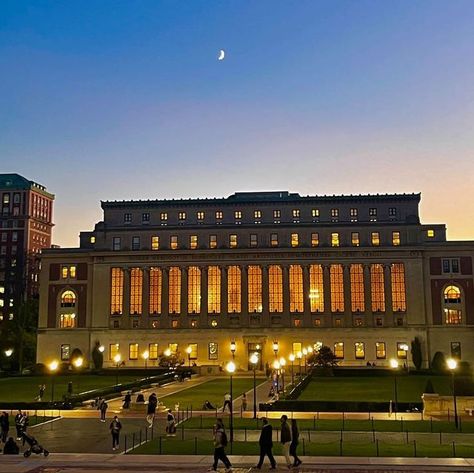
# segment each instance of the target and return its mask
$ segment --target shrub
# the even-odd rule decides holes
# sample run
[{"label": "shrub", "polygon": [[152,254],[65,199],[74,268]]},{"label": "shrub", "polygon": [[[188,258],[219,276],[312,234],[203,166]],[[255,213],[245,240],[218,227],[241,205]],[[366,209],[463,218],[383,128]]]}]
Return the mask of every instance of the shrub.
[{"label": "shrub", "polygon": [[429,394],[434,394],[435,392],[431,379],[428,379],[428,380],[425,386],[424,393]]},{"label": "shrub", "polygon": [[437,351],[434,355],[432,360],[431,367],[434,373],[441,374],[445,374],[447,370],[446,358],[443,352]]},{"label": "shrub", "polygon": [[101,370],[103,366],[103,354],[99,349],[101,345],[99,341],[96,341],[92,353],[92,360],[94,365],[94,369],[97,370]]},{"label": "shrub", "polygon": [[308,357],[307,361],[310,366],[315,366],[327,368],[337,365],[337,361],[336,357],[332,351],[330,347],[322,345],[318,352],[314,352]]},{"label": "shrub", "polygon": [[413,362],[417,371],[421,370],[422,362],[422,352],[421,343],[418,337],[415,337],[413,341],[411,343],[412,356]]}]

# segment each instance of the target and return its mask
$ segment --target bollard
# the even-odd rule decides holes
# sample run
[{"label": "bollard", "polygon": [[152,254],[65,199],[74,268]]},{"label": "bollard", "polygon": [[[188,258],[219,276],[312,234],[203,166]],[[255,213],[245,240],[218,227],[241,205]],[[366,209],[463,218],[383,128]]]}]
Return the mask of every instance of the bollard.
[{"label": "bollard", "polygon": [[195,437],[194,440],[194,454],[197,455],[197,437]]},{"label": "bollard", "polygon": [[455,457],[456,457],[456,452],[455,441],[453,441],[452,444],[452,453],[453,451],[452,456]]},{"label": "bollard", "polygon": [[414,452],[414,457],[417,457],[417,451],[416,444],[416,440],[413,440]]},{"label": "bollard", "polygon": [[162,437],[160,434],[159,441],[159,453],[161,456],[162,452]]}]

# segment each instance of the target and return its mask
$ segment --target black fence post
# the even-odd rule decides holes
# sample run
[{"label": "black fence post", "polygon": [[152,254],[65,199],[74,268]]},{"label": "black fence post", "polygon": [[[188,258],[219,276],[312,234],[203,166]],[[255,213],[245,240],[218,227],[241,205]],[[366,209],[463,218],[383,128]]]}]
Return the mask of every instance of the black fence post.
[{"label": "black fence post", "polygon": [[408,445],[409,441],[409,433],[407,428],[406,433],[406,442]]},{"label": "black fence post", "polygon": [[344,430],[345,426],[345,414],[346,413],[342,412],[342,430]]},{"label": "black fence post", "polygon": [[201,413],[200,418],[200,429],[204,428],[203,427],[203,417]]},{"label": "black fence post", "polygon": [[371,420],[372,430],[375,430],[374,425],[374,419],[372,416]]},{"label": "black fence post", "polygon": [[312,430],[308,429],[308,441],[311,442],[311,431]]},{"label": "black fence post", "polygon": [[244,434],[245,442],[247,442],[247,429],[245,426],[244,430]]},{"label": "black fence post", "polygon": [[442,431],[440,431],[439,434],[439,442],[441,446],[442,444]]},{"label": "black fence post", "polygon": [[194,440],[194,454],[197,455],[197,437],[195,437]]},{"label": "black fence post", "polygon": [[372,437],[374,443],[376,441],[375,430],[376,429],[372,428]]},{"label": "black fence post", "polygon": [[316,419],[314,415],[313,416],[313,428],[315,431],[316,427]]},{"label": "black fence post", "polygon": [[184,423],[181,423],[181,437],[184,442]]},{"label": "black fence post", "polygon": [[433,432],[433,419],[431,415],[430,420],[430,430],[432,434]]},{"label": "black fence post", "polygon": [[125,434],[124,439],[124,454],[127,454],[127,434]]},{"label": "black fence post", "polygon": [[159,453],[161,456],[162,452],[162,437],[160,434],[159,441]]},{"label": "black fence post", "polygon": [[136,448],[135,447],[135,431],[132,436],[132,449]]},{"label": "black fence post", "polygon": [[340,442],[339,455],[342,456],[343,456],[343,440],[341,437]]},{"label": "black fence post", "polygon": [[417,457],[417,453],[416,440],[413,440],[414,453],[414,457]]},{"label": "black fence post", "polygon": [[377,438],[376,443],[376,456],[379,457],[379,441]]},{"label": "black fence post", "polygon": [[401,417],[401,422],[400,420],[401,424],[401,430],[399,431],[403,432],[403,428],[404,424],[403,423],[403,417]]},{"label": "black fence post", "polygon": [[456,451],[455,442],[453,439],[452,446],[452,456],[455,457],[456,457]]},{"label": "black fence post", "polygon": [[154,436],[154,426],[152,423],[151,434],[151,440],[153,440]]},{"label": "black fence post", "polygon": [[139,438],[139,446],[142,442],[142,430],[140,427]]}]

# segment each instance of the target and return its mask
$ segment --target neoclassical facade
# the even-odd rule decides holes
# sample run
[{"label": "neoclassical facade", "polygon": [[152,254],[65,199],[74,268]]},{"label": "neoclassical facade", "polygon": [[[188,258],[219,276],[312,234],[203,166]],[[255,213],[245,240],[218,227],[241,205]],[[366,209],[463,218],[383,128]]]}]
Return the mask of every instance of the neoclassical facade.
[{"label": "neoclassical facade", "polygon": [[89,358],[97,341],[104,347],[105,364],[113,367],[117,353],[128,367],[143,366],[146,352],[150,367],[169,349],[188,361],[203,365],[222,364],[231,358],[230,344],[235,341],[235,359],[240,369],[249,369],[249,355],[259,351],[261,366],[274,360],[276,346],[279,358],[302,352],[304,347],[331,346],[342,365],[388,364],[390,357],[411,365],[410,345],[415,336],[421,340],[425,367],[436,351],[474,362],[474,296],[472,262],[474,243],[465,241],[447,242],[445,225],[424,225],[419,221],[419,194],[336,196],[303,196],[287,192],[235,193],[229,197],[211,199],[101,202],[105,217],[91,232],[81,232],[79,248],[47,250],[43,251],[38,339],[38,361],[68,360],[73,349],[78,347]]}]

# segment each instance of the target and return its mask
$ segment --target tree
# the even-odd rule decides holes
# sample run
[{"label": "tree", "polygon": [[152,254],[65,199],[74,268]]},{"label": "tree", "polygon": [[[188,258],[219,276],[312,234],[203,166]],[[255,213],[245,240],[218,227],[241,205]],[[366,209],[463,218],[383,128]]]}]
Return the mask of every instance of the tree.
[{"label": "tree", "polygon": [[429,378],[425,386],[424,393],[429,394],[434,394],[435,392],[431,379]]},{"label": "tree", "polygon": [[442,374],[446,373],[447,369],[446,361],[445,356],[443,352],[438,351],[434,354],[431,366],[432,369],[435,373]]},{"label": "tree", "polygon": [[322,345],[318,352],[313,352],[307,359],[307,363],[311,366],[327,367],[331,367],[337,365],[337,361],[336,357],[332,351],[330,347]]},{"label": "tree", "polygon": [[420,371],[422,364],[422,351],[421,342],[418,337],[415,337],[411,344],[412,357],[416,370]]},{"label": "tree", "polygon": [[103,366],[103,353],[100,349],[101,345],[99,341],[96,341],[94,347],[92,351],[92,360],[94,365],[94,369],[97,370],[101,370]]}]

